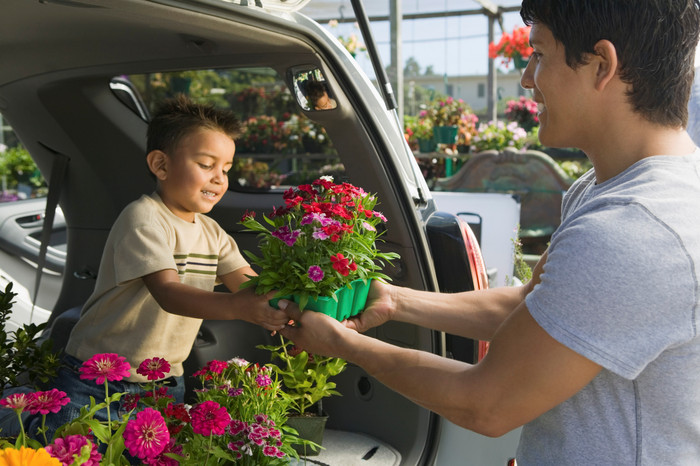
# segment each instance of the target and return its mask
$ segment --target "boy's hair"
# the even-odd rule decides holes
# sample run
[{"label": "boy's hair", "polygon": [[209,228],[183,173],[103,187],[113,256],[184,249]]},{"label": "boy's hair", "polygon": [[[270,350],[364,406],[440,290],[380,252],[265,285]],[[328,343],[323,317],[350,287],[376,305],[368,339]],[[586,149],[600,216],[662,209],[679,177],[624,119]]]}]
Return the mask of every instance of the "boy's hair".
[{"label": "boy's hair", "polygon": [[147,153],[156,150],[161,150],[167,154],[172,152],[177,146],[182,138],[196,130],[207,129],[221,132],[233,139],[237,138],[241,133],[242,129],[241,123],[231,111],[217,108],[212,105],[196,103],[180,93],[174,98],[164,101],[156,111],[148,126],[147,135]]},{"label": "boy's hair", "polygon": [[688,115],[687,104],[694,75],[694,56],[700,33],[700,0],[523,0],[520,14],[525,24],[539,23],[550,29],[555,39],[565,47],[566,62],[572,69],[586,63],[586,54],[594,54],[593,46],[600,40],[607,39],[616,47],[621,80],[631,86],[627,94],[635,111],[650,121],[664,126],[681,128],[687,125]]}]

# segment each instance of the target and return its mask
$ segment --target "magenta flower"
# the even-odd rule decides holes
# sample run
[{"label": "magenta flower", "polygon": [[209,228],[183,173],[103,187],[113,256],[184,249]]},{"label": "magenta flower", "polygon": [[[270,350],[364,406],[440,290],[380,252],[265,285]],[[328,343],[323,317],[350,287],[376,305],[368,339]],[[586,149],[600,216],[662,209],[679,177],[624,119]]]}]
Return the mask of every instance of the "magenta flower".
[{"label": "magenta flower", "polygon": [[1,405],[19,412],[24,412],[30,405],[34,397],[35,393],[15,393],[17,394],[12,394],[0,400],[0,405]]},{"label": "magenta flower", "polygon": [[49,413],[58,413],[62,407],[69,403],[70,399],[67,397],[65,392],[57,390],[55,388],[48,391],[44,391],[36,392],[29,404],[28,409],[31,414],[40,414],[45,415]]},{"label": "magenta flower", "polygon": [[325,232],[324,230],[316,228],[314,228],[314,230],[312,234],[312,238],[317,240],[321,240],[322,241],[328,239],[330,235]]},{"label": "magenta flower", "polygon": [[157,457],[166,447],[169,443],[170,439],[170,435],[165,421],[161,414],[156,410],[151,408],[147,408],[137,414],[136,419],[129,420],[123,435],[124,439],[124,445],[128,449],[130,454],[141,459]]},{"label": "magenta flower", "polygon": [[56,438],[53,443],[44,448],[52,457],[57,459],[64,465],[69,465],[73,464],[75,460],[74,455],[80,457],[84,448],[89,446],[90,450],[89,459],[81,464],[88,466],[98,466],[103,456],[99,452],[96,445],[83,435],[69,435],[64,438]]},{"label": "magenta flower", "polygon": [[268,457],[274,457],[281,458],[285,456],[284,452],[283,452],[276,447],[274,446],[268,445],[263,448],[263,454]]},{"label": "magenta flower", "polygon": [[242,395],[244,391],[243,388],[230,388],[228,391],[228,395],[232,397],[234,397]]},{"label": "magenta flower", "polygon": [[362,223],[362,227],[367,230],[370,231],[376,231],[376,228],[369,223],[370,222],[363,221]]},{"label": "magenta flower", "polygon": [[166,456],[167,453],[175,454],[181,457],[183,449],[182,445],[177,445],[172,437],[165,449],[157,456],[153,458],[145,458],[143,461],[145,464],[153,466],[177,466],[181,463],[175,459]]},{"label": "magenta flower", "polygon": [[248,426],[247,425],[244,421],[236,419],[234,419],[230,422],[229,426],[229,430],[230,434],[235,436],[236,435],[246,430]]},{"label": "magenta flower", "polygon": [[260,374],[256,376],[255,380],[258,387],[264,387],[268,386],[272,384],[272,380],[268,375],[264,374]]},{"label": "magenta flower", "polygon": [[291,231],[288,226],[283,226],[278,229],[271,232],[271,235],[283,241],[289,247],[293,246],[301,232],[300,230]]},{"label": "magenta flower", "polygon": [[139,366],[136,372],[138,374],[146,376],[148,380],[159,380],[165,378],[165,376],[170,370],[170,365],[168,361],[162,358],[156,357],[144,360]]},{"label": "magenta flower", "polygon": [[216,435],[223,435],[226,428],[230,422],[231,418],[225,407],[221,407],[217,402],[211,401],[204,401],[190,410],[191,422],[194,433],[200,434],[205,436]]},{"label": "magenta flower", "polygon": [[324,273],[320,266],[314,265],[308,268],[308,275],[311,280],[315,282],[319,282],[320,281],[324,278]]},{"label": "magenta flower", "polygon": [[111,381],[118,381],[130,376],[130,372],[131,367],[124,357],[121,357],[114,353],[105,353],[103,354],[97,354],[87,361],[83,363],[79,370],[80,374],[80,379],[85,379],[89,380],[94,379],[97,385],[104,384],[106,380]]}]

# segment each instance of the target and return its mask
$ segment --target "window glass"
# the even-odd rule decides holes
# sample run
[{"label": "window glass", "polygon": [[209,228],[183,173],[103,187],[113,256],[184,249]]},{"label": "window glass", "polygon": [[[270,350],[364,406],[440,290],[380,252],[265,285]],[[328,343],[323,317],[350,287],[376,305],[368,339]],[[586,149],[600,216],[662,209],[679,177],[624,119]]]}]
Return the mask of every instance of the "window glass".
[{"label": "window glass", "polygon": [[43,197],[47,195],[47,190],[45,181],[28,152],[22,145],[9,124],[0,113],[0,202],[7,202],[37,197]]},{"label": "window glass", "polygon": [[284,82],[273,69],[267,68],[202,70],[127,76],[139,92],[148,111],[152,114],[162,100],[183,92],[195,101],[210,103],[233,110],[243,123],[244,131],[236,142],[237,146],[233,169],[229,173],[230,189],[238,191],[264,191],[284,189],[290,186],[309,182],[326,173],[338,177],[344,173],[344,169],[324,128],[301,112],[293,96]]}]

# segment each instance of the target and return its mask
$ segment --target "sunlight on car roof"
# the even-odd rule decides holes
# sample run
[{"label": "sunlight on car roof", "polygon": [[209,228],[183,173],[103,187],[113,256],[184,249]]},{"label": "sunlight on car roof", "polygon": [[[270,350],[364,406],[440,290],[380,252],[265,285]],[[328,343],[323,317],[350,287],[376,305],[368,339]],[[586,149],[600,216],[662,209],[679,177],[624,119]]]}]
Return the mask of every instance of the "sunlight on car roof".
[{"label": "sunlight on car roof", "polygon": [[311,0],[214,0],[210,3],[230,3],[245,6],[256,7],[260,7],[267,10],[287,12],[291,12],[298,11]]}]

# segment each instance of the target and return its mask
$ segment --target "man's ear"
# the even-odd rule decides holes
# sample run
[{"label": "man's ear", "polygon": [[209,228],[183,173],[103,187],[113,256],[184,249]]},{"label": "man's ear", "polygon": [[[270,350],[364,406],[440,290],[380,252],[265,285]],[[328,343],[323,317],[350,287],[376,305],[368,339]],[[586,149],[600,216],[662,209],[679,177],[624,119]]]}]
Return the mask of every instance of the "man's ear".
[{"label": "man's ear", "polygon": [[614,45],[608,40],[603,39],[597,42],[594,47],[595,52],[592,59],[596,63],[595,88],[599,91],[604,89],[610,82],[614,78],[617,71],[618,61],[616,49]]},{"label": "man's ear", "polygon": [[167,168],[168,156],[163,152],[159,150],[153,150],[147,154],[147,164],[151,172],[155,175],[158,180],[165,180],[167,177]]}]

